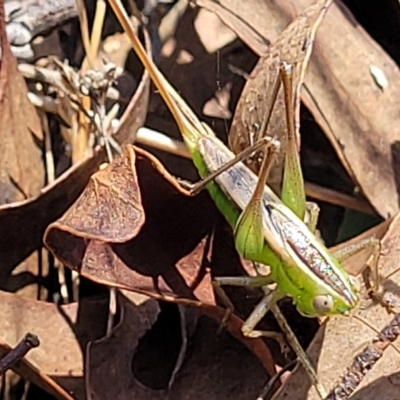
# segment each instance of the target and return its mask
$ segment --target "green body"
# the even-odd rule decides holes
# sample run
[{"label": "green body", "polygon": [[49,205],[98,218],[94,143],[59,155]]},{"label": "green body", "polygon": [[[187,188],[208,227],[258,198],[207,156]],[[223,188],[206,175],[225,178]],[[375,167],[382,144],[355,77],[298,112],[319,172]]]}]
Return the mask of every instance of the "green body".
[{"label": "green body", "polygon": [[[337,314],[347,314],[356,304],[358,299],[356,290],[348,275],[338,262],[308,229],[300,218],[279,200],[266,185],[264,198],[268,198],[265,204],[271,203],[274,211],[287,227],[293,225],[293,232],[297,232],[290,243],[277,244],[275,238],[282,239],[280,230],[274,230],[275,225],[270,229],[264,227],[264,239],[262,249],[251,257],[247,256],[250,261],[257,262],[270,266],[271,272],[265,279],[266,284],[272,280],[277,283],[277,289],[283,295],[291,296],[299,311],[303,314],[309,316],[321,316]],[[235,230],[244,208],[237,205],[222,186],[214,181],[206,186],[217,207],[231,226]],[[199,143],[207,138],[212,140],[220,151],[232,154],[211,132],[206,135],[191,131],[192,132],[184,134],[184,140],[192,155],[193,161],[202,178],[207,177],[210,173],[205,161],[206,154],[200,152]],[[298,252],[293,252],[297,242],[296,236],[302,239],[302,244],[306,244],[318,256],[313,258],[313,263],[322,261],[325,267],[321,270],[330,278],[328,283],[314,272],[303,256],[298,257]],[[316,299],[328,299],[329,307],[320,306],[316,307]],[[263,221],[272,222],[267,214]],[[333,280],[336,288],[329,284]],[[247,168],[242,163],[240,168]],[[237,236],[242,233],[236,232]]]}]

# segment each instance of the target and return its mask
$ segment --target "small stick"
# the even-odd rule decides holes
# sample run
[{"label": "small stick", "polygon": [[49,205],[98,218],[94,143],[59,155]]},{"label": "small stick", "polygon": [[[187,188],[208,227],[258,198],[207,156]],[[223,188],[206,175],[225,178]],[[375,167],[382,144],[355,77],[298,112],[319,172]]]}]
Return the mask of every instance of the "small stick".
[{"label": "small stick", "polygon": [[11,349],[8,354],[3,357],[0,361],[0,376],[2,375],[9,369],[24,357],[31,349],[39,346],[40,342],[37,336],[30,333],[27,333],[23,340],[14,347],[16,348]]}]

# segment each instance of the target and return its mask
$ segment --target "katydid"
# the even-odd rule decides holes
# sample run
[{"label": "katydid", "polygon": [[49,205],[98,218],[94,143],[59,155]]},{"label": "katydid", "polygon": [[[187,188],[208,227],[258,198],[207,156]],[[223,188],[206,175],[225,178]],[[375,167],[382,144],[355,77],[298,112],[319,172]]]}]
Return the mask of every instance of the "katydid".
[{"label": "katydid", "polygon": [[[217,207],[235,231],[236,245],[239,253],[251,261],[268,265],[271,271],[269,275],[243,278],[218,278],[219,284],[249,285],[262,287],[265,293],[264,298],[244,324],[242,330],[244,335],[251,337],[263,336],[265,333],[253,329],[270,308],[276,315],[281,315],[275,301],[287,295],[291,296],[298,310],[308,316],[348,315],[358,302],[357,286],[338,262],[341,257],[335,258],[318,240],[303,221],[305,206],[304,185],[294,137],[293,100],[288,80],[290,75],[284,73],[290,66],[283,64],[282,75],[285,88],[289,144],[286,153],[286,170],[282,192],[285,203],[280,200],[265,183],[273,157],[272,152],[280,145],[271,138],[265,138],[236,157],[215,135],[208,127],[200,122],[147,56],[131,25],[120,0],[109,0],[110,4],[128,35],[135,50],[167,104],[179,127],[186,145],[191,154],[194,163],[204,181],[194,187],[193,194],[205,186]],[[324,397],[324,390],[320,387],[314,370],[283,317],[278,320],[282,325],[291,343],[321,396]],[[263,145],[269,149],[263,163],[259,178],[240,161]],[[355,245],[344,253],[345,257],[374,243],[369,239]],[[273,282],[277,288],[272,291],[267,286]],[[315,227],[315,221],[309,225]]]}]

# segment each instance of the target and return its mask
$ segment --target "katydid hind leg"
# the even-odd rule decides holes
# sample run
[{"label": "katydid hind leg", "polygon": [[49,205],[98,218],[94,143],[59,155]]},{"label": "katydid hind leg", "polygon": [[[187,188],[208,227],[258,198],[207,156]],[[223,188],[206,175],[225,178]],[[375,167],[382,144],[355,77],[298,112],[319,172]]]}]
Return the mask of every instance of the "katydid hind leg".
[{"label": "katydid hind leg", "polygon": [[219,168],[208,175],[208,176],[192,185],[190,188],[190,195],[194,196],[198,194],[202,190],[206,188],[206,185],[212,181],[222,173],[232,167],[236,164],[246,159],[252,155],[256,151],[264,147],[270,152],[274,153],[278,151],[280,146],[279,140],[266,136],[247,148],[237,155],[231,160]]},{"label": "katydid hind leg", "polygon": [[235,230],[235,242],[238,252],[245,258],[249,260],[257,260],[262,252],[265,244],[263,217],[263,210],[264,206],[263,199],[264,189],[274,158],[275,149],[271,147],[265,152],[258,179],[256,186],[249,202],[239,218]]},{"label": "katydid hind leg", "polygon": [[284,90],[284,96],[286,109],[287,131],[287,139],[285,151],[285,164],[282,188],[282,201],[303,221],[306,208],[306,200],[304,184],[304,180],[301,167],[295,126],[293,84],[293,65],[286,63],[282,63],[281,68],[281,74]]}]

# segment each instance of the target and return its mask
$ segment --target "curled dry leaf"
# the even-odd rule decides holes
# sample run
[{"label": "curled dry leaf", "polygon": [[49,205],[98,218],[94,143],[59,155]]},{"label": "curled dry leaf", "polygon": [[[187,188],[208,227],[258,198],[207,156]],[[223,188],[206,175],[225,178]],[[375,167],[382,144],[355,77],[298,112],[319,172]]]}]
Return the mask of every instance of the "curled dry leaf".
[{"label": "curled dry leaf", "polygon": [[[24,298],[13,294],[0,291],[0,301],[2,305],[0,310],[3,327],[0,332],[0,354],[4,354],[5,351],[20,340],[21,333],[30,331],[40,339],[40,346],[28,353],[25,358],[29,364],[13,369],[22,376],[60,398],[71,399],[71,397],[62,395],[65,390],[73,395],[73,399],[84,399],[83,392],[83,383],[84,359],[83,352],[88,341],[100,338],[105,332],[107,313],[107,302],[99,300],[83,300],[79,304],[75,303],[59,307],[54,304]],[[59,392],[58,396],[54,392]],[[91,323],[95,320],[96,324]]]},{"label": "curled dry leaf", "polygon": [[[364,324],[351,317],[335,317],[327,321],[321,328],[309,349],[309,354],[316,364],[319,378],[321,382],[328,391],[332,390],[351,365],[357,355],[362,352],[364,348],[375,340],[377,334]],[[380,391],[379,399],[391,399],[397,397],[398,387],[395,382],[400,361],[400,354],[386,344],[382,350],[383,355],[376,366],[366,375],[353,398],[375,400],[378,386]],[[381,241],[381,254],[378,264],[379,275],[384,278],[398,269],[400,233],[400,215],[397,215],[390,224],[384,223],[387,229]],[[311,389],[303,370],[299,367],[285,383],[279,393],[273,399],[280,400],[297,397],[312,400],[319,398],[312,387]],[[379,331],[389,324],[393,318],[380,304],[373,304],[363,288],[361,295],[361,303],[355,313]],[[400,272],[397,272],[387,280],[383,281],[382,285],[385,291],[385,296],[393,300],[398,304],[400,300]],[[394,343],[399,346],[399,339]]]},{"label": "curled dry leaf", "polygon": [[[65,264],[71,268],[79,270],[82,275],[107,285],[128,289],[152,296],[173,300],[177,297],[182,301],[200,305],[198,300],[213,304],[214,300],[208,272],[197,282],[202,256],[201,250],[192,251],[210,229],[213,220],[214,210],[209,202],[204,202],[204,195],[188,199],[173,178],[169,176],[158,161],[146,152],[128,145],[122,155],[114,160],[106,169],[95,174],[81,196],[60,220],[50,225],[45,234],[45,242],[49,249]],[[140,192],[136,173],[136,168],[139,174]],[[181,259],[188,255],[189,260]],[[138,156],[135,163],[135,151]],[[193,288],[195,281],[198,285]],[[146,222],[143,226],[145,214]]]}]

